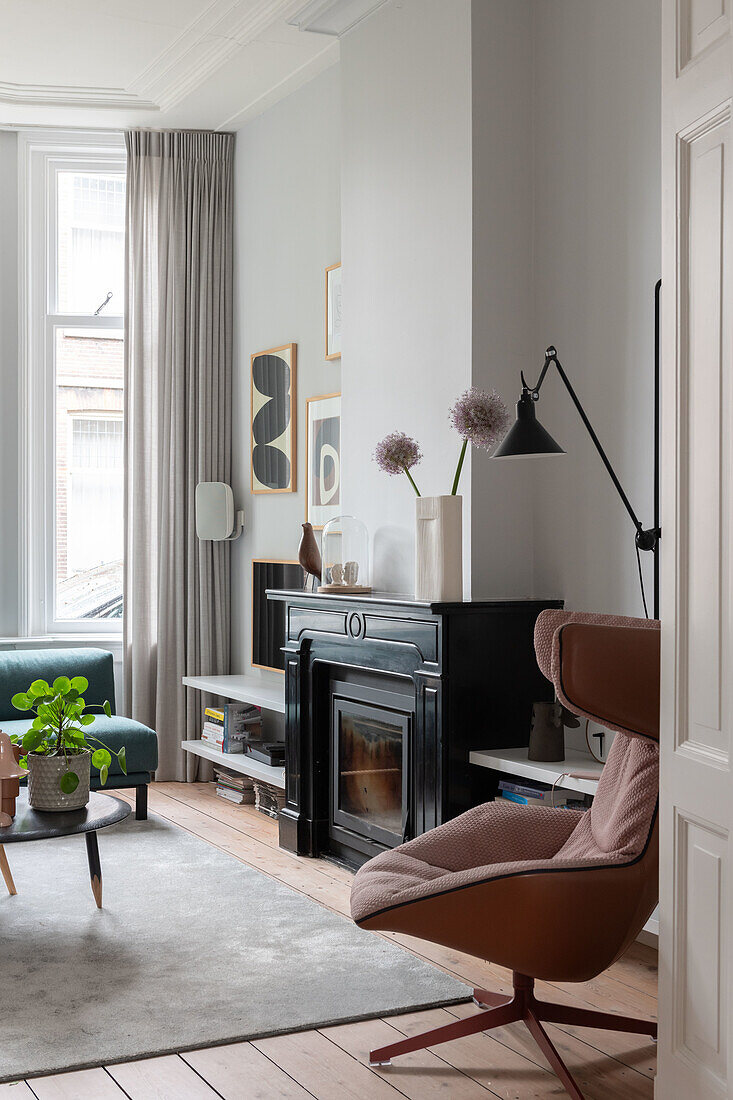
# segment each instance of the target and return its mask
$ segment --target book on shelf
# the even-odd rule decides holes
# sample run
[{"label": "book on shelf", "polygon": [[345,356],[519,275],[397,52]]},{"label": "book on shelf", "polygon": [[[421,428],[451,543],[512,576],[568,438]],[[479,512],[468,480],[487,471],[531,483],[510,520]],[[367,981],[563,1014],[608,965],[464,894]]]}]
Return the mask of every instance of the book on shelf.
[{"label": "book on shelf", "polygon": [[201,733],[201,741],[206,744],[219,750],[220,752],[230,754],[241,754],[244,752],[243,739],[239,738],[225,739],[222,735],[216,734],[204,728]]},{"label": "book on shelf", "polygon": [[257,742],[250,744],[245,744],[245,753],[253,759],[268,765],[276,767],[283,767],[285,759],[285,747],[283,742],[266,742],[258,743]]},{"label": "book on shelf", "polygon": [[215,739],[221,739],[225,747],[223,751],[238,751],[227,747],[246,737],[257,739],[261,738],[262,718],[260,708],[248,703],[229,703],[220,708],[210,707],[205,708],[203,718],[203,728],[213,735]]},{"label": "book on shelf", "polygon": [[503,789],[500,792],[499,799],[522,805],[536,805],[550,807],[554,806],[557,807],[564,806],[571,795],[566,791],[556,789],[554,793],[548,792],[546,797],[540,798],[530,797]]},{"label": "book on shelf", "polygon": [[502,779],[498,784],[501,795],[506,795],[507,799],[525,804],[553,804],[558,805],[562,800],[577,797],[577,793],[569,791],[561,787],[552,788],[549,784],[526,780],[521,783]]},{"label": "book on shelf", "polygon": [[260,812],[270,817],[277,818],[279,810],[284,807],[286,800],[284,791],[258,780],[254,780],[255,798],[255,808]]},{"label": "book on shelf", "polygon": [[216,791],[217,796],[227,801],[237,805],[251,805],[255,803],[255,794],[253,789],[250,791],[239,791],[224,785],[217,784]]}]

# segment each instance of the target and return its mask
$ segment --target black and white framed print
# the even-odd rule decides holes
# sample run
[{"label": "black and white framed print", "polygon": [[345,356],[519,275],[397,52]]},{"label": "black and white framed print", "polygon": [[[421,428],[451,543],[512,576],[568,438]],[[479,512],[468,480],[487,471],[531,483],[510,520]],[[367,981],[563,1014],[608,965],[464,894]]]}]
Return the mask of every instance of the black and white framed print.
[{"label": "black and white framed print", "polygon": [[285,629],[285,604],[279,601],[269,601],[266,595],[267,589],[303,589],[304,571],[297,561],[278,559],[252,559],[252,665],[257,668],[283,672],[285,667],[282,649],[286,642]]},{"label": "black and white framed print", "polygon": [[306,402],[307,417],[306,462],[307,491],[306,496],[306,519],[317,529],[342,512],[340,439],[341,417],[341,393],[310,397]]},{"label": "black and white framed print", "polygon": [[326,294],[325,325],[326,360],[332,360],[341,358],[342,307],[341,286],[341,264],[339,263],[326,268]]},{"label": "black and white framed print", "polygon": [[297,487],[296,470],[296,345],[292,343],[252,355],[251,360],[251,492],[256,493],[295,492]]}]

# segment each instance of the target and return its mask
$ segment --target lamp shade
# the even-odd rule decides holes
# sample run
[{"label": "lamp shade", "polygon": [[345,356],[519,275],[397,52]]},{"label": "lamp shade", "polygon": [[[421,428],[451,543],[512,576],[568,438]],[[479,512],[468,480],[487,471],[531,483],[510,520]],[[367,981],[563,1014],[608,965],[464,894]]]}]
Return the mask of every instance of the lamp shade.
[{"label": "lamp shade", "polygon": [[517,404],[517,418],[500,445],[494,453],[493,458],[505,458],[540,455],[561,454],[566,453],[540,423],[536,418],[535,403],[529,391],[524,390]]}]

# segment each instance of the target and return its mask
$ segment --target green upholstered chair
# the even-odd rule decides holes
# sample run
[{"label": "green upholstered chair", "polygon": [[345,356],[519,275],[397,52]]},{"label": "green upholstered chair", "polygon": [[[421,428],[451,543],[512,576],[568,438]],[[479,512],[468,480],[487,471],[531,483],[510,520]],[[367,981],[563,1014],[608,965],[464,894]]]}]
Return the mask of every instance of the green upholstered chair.
[{"label": "green upholstered chair", "polygon": [[[32,718],[14,708],[11,701],[13,695],[26,689],[33,680],[42,679],[51,682],[60,675],[83,675],[90,684],[84,696],[87,705],[99,706],[108,699],[113,713],[110,719],[101,713],[88,731],[115,750],[125,745],[128,774],[124,776],[114,756],[104,790],[136,787],[136,818],[147,818],[147,786],[158,763],[157,733],[141,723],[115,714],[115,694],[112,653],[96,648],[41,649],[0,651],[0,730],[9,734],[24,734],[30,726]],[[92,768],[92,789],[100,789],[99,770]]]}]

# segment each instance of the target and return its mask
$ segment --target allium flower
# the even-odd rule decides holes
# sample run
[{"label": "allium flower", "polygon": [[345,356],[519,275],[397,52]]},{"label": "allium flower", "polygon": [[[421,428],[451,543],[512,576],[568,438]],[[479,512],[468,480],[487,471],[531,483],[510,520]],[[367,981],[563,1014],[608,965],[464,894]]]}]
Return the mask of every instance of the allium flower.
[{"label": "allium flower", "polygon": [[420,494],[408,470],[419,463],[423,456],[416,441],[402,432],[392,432],[377,444],[373,457],[381,470],[391,475],[405,473],[419,497]]},{"label": "allium flower", "polygon": [[463,439],[482,449],[489,450],[504,436],[509,425],[509,414],[505,403],[495,390],[489,392],[480,390],[476,387],[472,387],[461,395],[452,408],[449,415],[453,427]]},{"label": "allium flower", "polygon": [[476,387],[472,387],[461,395],[450,411],[449,416],[452,425],[464,441],[461,450],[452,488],[451,495],[456,495],[468,443],[489,451],[506,433],[510,420],[508,411],[504,402],[495,390],[489,392],[480,390]]}]

